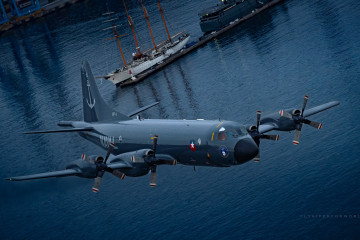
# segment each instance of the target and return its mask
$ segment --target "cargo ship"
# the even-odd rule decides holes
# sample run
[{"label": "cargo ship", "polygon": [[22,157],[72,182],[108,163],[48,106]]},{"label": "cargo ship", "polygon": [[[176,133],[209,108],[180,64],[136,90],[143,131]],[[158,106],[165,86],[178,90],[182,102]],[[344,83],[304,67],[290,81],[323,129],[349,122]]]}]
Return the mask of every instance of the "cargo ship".
[{"label": "cargo ship", "polygon": [[223,0],[216,6],[210,7],[199,12],[201,30],[205,33],[209,33],[220,29],[234,21],[243,17],[250,13],[256,9],[261,7],[272,0],[261,0],[263,1],[255,0]]}]

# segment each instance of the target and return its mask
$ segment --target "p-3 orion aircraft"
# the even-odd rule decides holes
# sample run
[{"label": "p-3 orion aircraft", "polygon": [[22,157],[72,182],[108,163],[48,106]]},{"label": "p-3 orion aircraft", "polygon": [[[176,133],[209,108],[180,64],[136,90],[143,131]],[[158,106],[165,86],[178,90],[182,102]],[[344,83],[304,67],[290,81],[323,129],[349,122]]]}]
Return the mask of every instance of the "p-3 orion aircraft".
[{"label": "p-3 orion aircraft", "polygon": [[107,150],[106,156],[90,156],[83,154],[81,158],[67,165],[66,170],[7,178],[7,180],[16,181],[55,177],[75,176],[95,179],[92,190],[98,193],[104,172],[108,172],[122,179],[126,176],[135,177],[146,175],[150,172],[150,186],[156,186],[156,174],[157,166],[162,164],[173,165],[177,163],[193,166],[202,166],[225,167],[242,164],[252,159],[259,161],[259,151],[260,139],[279,140],[279,135],[265,135],[264,133],[274,130],[283,131],[295,131],[293,142],[296,146],[299,142],[302,126],[306,124],[320,130],[322,124],[305,118],[340,104],[334,101],[306,110],[305,109],[309,96],[305,96],[302,109],[285,109],[261,119],[261,112],[258,110],[256,125],[243,125],[234,121],[208,120],[199,119],[191,120],[143,119],[137,114],[157,104],[155,103],[137,110],[127,115],[115,111],[108,106],[101,97],[88,63],[85,60],[82,64],[81,72],[84,121],[60,121],[57,126],[69,128],[49,131],[28,132],[27,134],[70,132],[77,132],[82,137]]}]

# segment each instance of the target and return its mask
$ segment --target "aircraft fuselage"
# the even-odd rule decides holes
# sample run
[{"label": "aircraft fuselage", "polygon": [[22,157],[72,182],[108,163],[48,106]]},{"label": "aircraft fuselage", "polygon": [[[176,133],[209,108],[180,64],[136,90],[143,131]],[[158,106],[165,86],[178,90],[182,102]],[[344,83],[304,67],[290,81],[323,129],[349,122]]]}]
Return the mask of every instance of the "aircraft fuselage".
[{"label": "aircraft fuselage", "polygon": [[163,153],[168,154],[175,158],[177,162],[185,165],[208,166],[224,167],[241,164],[251,159],[247,158],[240,159],[234,155],[236,144],[241,140],[245,139],[253,148],[257,148],[256,144],[247,132],[244,126],[236,122],[229,121],[209,120],[174,120],[152,119],[134,119],[126,121],[120,121],[117,123],[89,123],[95,129],[92,131],[78,133],[83,137],[101,147],[107,149],[112,141],[116,147],[112,153],[115,155],[142,149],[152,149],[153,145],[153,136],[158,134],[157,151],[159,154]]}]

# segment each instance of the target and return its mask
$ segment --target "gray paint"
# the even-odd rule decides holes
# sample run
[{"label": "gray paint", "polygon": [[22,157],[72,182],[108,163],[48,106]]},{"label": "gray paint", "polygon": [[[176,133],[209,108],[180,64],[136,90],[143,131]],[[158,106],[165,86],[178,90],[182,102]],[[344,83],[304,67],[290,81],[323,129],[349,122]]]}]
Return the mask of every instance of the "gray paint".
[{"label": "gray paint", "polygon": [[[33,133],[48,133],[72,131],[76,131],[80,136],[112,153],[106,163],[102,157],[100,162],[96,162],[97,156],[93,156],[72,162],[67,166],[67,170],[10,178],[6,180],[18,181],[50,177],[58,177],[74,175],[87,178],[101,178],[105,171],[112,172],[116,177],[131,176],[135,177],[145,175],[151,170],[155,174],[157,165],[179,163],[186,165],[199,166],[227,167],[244,163],[254,158],[258,153],[259,149],[253,138],[271,130],[288,131],[294,130],[296,126],[296,116],[288,118],[275,113],[262,119],[257,134],[249,130],[242,124],[231,121],[207,120],[178,120],[156,119],[134,119],[113,110],[103,101],[95,82],[88,63],[84,62],[81,69],[81,75],[83,98],[84,121],[62,121],[57,124],[62,127],[72,127],[68,129],[32,132]],[[304,112],[304,117],[326,110],[339,104],[339,102],[331,102],[313,108]],[[155,154],[153,150],[153,138],[157,134],[157,149]],[[138,113],[148,108],[148,106],[133,112]],[[287,109],[286,112],[292,113],[294,109]],[[114,143],[114,147],[110,147],[110,143]],[[99,182],[93,186],[99,186]]]}]

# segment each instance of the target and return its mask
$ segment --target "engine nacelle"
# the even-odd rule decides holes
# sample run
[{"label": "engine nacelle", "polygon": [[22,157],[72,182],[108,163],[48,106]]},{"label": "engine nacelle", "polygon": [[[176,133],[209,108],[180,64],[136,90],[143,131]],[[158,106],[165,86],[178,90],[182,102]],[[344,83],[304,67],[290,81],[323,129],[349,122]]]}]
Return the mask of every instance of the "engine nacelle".
[{"label": "engine nacelle", "polygon": [[[95,164],[92,164],[84,160],[80,159],[72,162],[66,166],[66,169],[76,169],[80,170],[78,174],[75,175],[81,177],[86,178],[95,178],[97,175],[97,169]],[[91,159],[95,160],[99,157],[97,156],[90,156]]]},{"label": "engine nacelle", "polygon": [[247,127],[248,132],[252,132],[257,130],[257,127],[255,125],[251,125]]},{"label": "engine nacelle", "polygon": [[[293,118],[288,118],[280,115],[279,112],[277,112],[264,117],[261,121],[261,124],[268,124],[273,125],[275,126],[274,130],[283,131],[290,131],[294,130],[296,126],[295,121]],[[287,110],[282,110],[284,111],[295,116],[300,115],[301,111],[297,109],[285,109]]]},{"label": "engine nacelle", "polygon": [[295,109],[292,111],[292,115],[300,115],[301,111],[299,109]]},{"label": "engine nacelle", "polygon": [[[120,170],[123,173],[127,176],[133,177],[137,177],[142,176],[148,174],[148,173],[150,169],[149,165],[146,161],[146,157],[151,155],[153,154],[153,150],[149,149],[143,149],[138,151],[130,152],[118,155],[116,158],[111,161],[111,163],[114,163],[118,161],[125,161],[129,162],[134,166],[131,168],[124,168]],[[119,174],[118,174],[114,176],[119,176]]]}]

